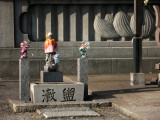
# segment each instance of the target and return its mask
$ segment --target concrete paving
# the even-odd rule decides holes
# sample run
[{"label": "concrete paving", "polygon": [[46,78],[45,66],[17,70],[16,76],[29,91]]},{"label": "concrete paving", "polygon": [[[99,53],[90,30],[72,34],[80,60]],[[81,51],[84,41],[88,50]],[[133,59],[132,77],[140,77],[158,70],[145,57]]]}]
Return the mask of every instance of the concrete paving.
[{"label": "concrete paving", "polygon": [[[36,109],[43,109],[47,107],[54,108],[61,108],[63,109],[66,105],[66,108],[75,107],[89,107],[91,108],[100,114],[100,116],[98,117],[76,117],[58,118],[58,119],[59,120],[74,120],[72,119],[81,120],[130,120],[133,118],[128,117],[112,107],[111,106],[110,102],[104,99],[105,100],[91,101],[86,101],[78,102],[74,101],[70,102],[56,102],[51,104],[51,103],[38,104],[28,103],[19,100],[18,95],[18,80],[15,81],[11,80],[10,81],[1,79],[0,82],[0,120],[44,120],[42,116],[32,111],[36,111]],[[15,106],[13,107],[18,109],[15,111],[19,111],[19,113],[15,112],[17,113],[13,112],[13,111],[9,105],[7,100],[8,98],[12,99],[12,103],[13,101],[18,107]],[[57,120],[57,119],[52,119],[53,120]],[[29,111],[27,111],[27,107]]]},{"label": "concrete paving", "polygon": [[[119,120],[131,120],[132,118],[136,119],[147,120],[159,120],[160,116],[159,111],[160,113],[160,89],[156,83],[155,85],[155,79],[156,81],[157,74],[153,74],[149,73],[151,74],[146,74],[146,86],[142,87],[136,87],[130,86],[129,74],[124,74],[108,75],[110,74],[102,75],[89,75],[88,83],[89,85],[89,93],[92,94],[91,101],[86,101],[80,105],[76,103],[69,103],[70,104],[69,106],[73,106],[73,104],[80,106],[83,105],[87,106],[94,105],[100,105],[100,101],[103,101],[101,106],[107,105],[108,106],[108,101],[112,101],[112,107],[106,107],[104,109],[100,108],[96,108],[96,111],[103,116],[98,118],[102,119]],[[0,96],[4,97],[0,97],[1,105],[0,113],[2,113],[0,117],[3,120],[3,119],[8,120],[15,118],[19,120],[19,116],[26,119],[26,120],[30,120],[30,119],[32,115],[34,120],[35,119],[41,118],[41,116],[39,116],[34,113],[28,113],[28,112],[24,114],[20,113],[12,114],[6,102],[6,99],[10,98],[14,99],[18,99],[18,82],[10,81],[5,81],[5,82],[1,80],[0,88],[1,90]],[[22,108],[26,108],[27,104],[29,106],[32,111],[33,109],[40,105],[36,105],[32,107],[31,103],[23,103],[17,102],[22,105],[18,110],[22,110]],[[71,75],[73,76],[65,76],[63,77],[69,81],[75,81],[77,80],[76,76]],[[68,103],[60,103],[56,103],[56,106],[54,103],[54,107],[57,106],[68,106],[68,104]],[[46,104],[42,107],[51,106],[48,104]],[[128,117],[124,116],[125,113],[127,115],[131,117]],[[89,120],[93,118],[85,118]],[[122,111],[120,112],[122,113],[117,112],[117,111]],[[114,110],[113,110],[115,107],[116,111]],[[97,120],[97,118],[94,119]]]},{"label": "concrete paving", "polygon": [[[90,75],[88,80],[90,93],[92,93],[94,97],[94,101],[102,100],[107,100],[112,102],[113,107],[119,110],[125,114],[132,117],[132,118],[144,120],[159,120],[160,118],[160,89],[158,86],[153,80],[156,80],[156,75],[151,74],[147,74],[146,77],[147,81],[146,82],[146,86],[142,87],[136,87],[130,86],[129,74],[118,74],[116,75]],[[76,76],[64,76],[70,80],[77,80]]]}]

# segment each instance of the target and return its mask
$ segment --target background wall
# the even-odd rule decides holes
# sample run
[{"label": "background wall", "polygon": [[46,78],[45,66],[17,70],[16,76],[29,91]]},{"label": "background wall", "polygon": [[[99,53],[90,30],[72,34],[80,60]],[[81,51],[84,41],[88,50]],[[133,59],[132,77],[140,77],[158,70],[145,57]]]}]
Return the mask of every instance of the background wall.
[{"label": "background wall", "polygon": [[[39,74],[45,64],[44,60],[45,56],[43,48],[43,42],[45,39],[45,34],[50,31],[53,31],[54,37],[58,42],[59,46],[60,61],[60,70],[65,74],[76,74],[77,64],[76,60],[80,57],[78,49],[81,44],[81,40],[90,41],[91,47],[88,54],[89,60],[89,74],[115,74],[128,73],[132,72],[133,58],[132,60],[133,52],[133,48],[131,43],[131,39],[132,35],[128,37],[128,34],[123,27],[131,29],[130,23],[131,21],[131,17],[133,14],[133,0],[64,0],[13,0],[0,0],[0,68],[0,78],[18,79],[18,61],[20,56],[20,52],[19,44],[24,40],[29,41],[28,37],[35,42],[31,42],[31,47],[29,50],[29,56],[31,63],[31,79],[39,79]],[[149,31],[149,35],[143,40],[143,72],[147,73],[150,72],[159,72],[154,69],[155,64],[160,61],[160,50],[157,46],[154,40],[154,29],[147,29],[143,31],[145,32]],[[108,21],[112,29],[112,30],[116,31],[119,37],[115,39],[111,37],[101,36],[101,34],[94,30],[94,23],[96,15],[100,15],[101,20]],[[151,4],[160,4],[160,1],[152,0],[149,5],[147,9],[147,13],[148,17],[147,22],[148,28],[154,28],[155,17],[153,9]],[[128,24],[120,27],[116,27],[123,22]],[[96,28],[104,28],[97,24],[96,24]],[[120,16],[121,20],[118,22]]]},{"label": "background wall", "polygon": [[0,0],[0,47],[14,47],[14,11],[13,0]]}]

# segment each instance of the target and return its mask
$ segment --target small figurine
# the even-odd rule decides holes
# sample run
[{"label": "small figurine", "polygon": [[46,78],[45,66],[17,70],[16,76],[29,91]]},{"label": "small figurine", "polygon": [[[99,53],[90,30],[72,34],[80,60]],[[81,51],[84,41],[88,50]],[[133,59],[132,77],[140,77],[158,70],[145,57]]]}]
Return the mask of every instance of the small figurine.
[{"label": "small figurine", "polygon": [[144,0],[144,6],[148,6],[147,5],[149,1],[150,0]]},{"label": "small figurine", "polygon": [[82,41],[82,45],[80,46],[79,51],[81,55],[81,58],[85,58],[87,55],[87,50],[90,48],[89,43],[90,42],[86,42]]},{"label": "small figurine", "polygon": [[58,69],[59,58],[59,54],[56,54],[57,51],[58,53],[58,46],[57,42],[53,39],[53,35],[50,31],[46,36],[46,39],[44,45],[44,51],[46,55],[46,60],[45,58],[46,64],[45,68],[44,66],[45,70],[46,71],[57,71]]},{"label": "small figurine", "polygon": [[20,57],[21,59],[29,57],[26,55],[28,54],[27,49],[30,45],[30,44],[25,41],[24,41],[20,43],[20,47],[22,48],[20,52],[21,52],[21,56]]}]

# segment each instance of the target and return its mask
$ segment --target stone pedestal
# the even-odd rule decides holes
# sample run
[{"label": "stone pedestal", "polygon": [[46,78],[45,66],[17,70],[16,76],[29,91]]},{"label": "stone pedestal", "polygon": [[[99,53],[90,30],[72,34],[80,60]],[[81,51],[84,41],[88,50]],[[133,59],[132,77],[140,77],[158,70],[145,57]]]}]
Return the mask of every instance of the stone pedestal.
[{"label": "stone pedestal", "polygon": [[75,83],[71,83],[59,82],[61,83],[50,84],[46,83],[40,84],[42,83],[32,83],[30,84],[31,88],[30,86],[31,96],[31,101],[34,103],[41,103],[45,102],[43,103],[50,102],[55,102],[59,101],[59,102],[76,101],[83,101],[84,97],[84,84],[79,82]]},{"label": "stone pedestal", "polygon": [[85,100],[88,96],[88,58],[78,58],[77,61],[77,81],[84,83],[84,87],[85,85],[84,90],[84,98]]},{"label": "stone pedestal", "polygon": [[158,73],[158,87],[160,87],[160,73]]},{"label": "stone pedestal", "polygon": [[29,65],[30,63],[28,59],[26,58],[22,58],[24,59],[19,59],[19,98],[20,100],[29,101],[30,99],[30,65]]},{"label": "stone pedestal", "polygon": [[158,64],[155,64],[155,69],[160,70],[160,63],[156,63]]},{"label": "stone pedestal", "polygon": [[145,74],[143,73],[130,73],[130,85],[135,86],[145,86]]},{"label": "stone pedestal", "polygon": [[47,72],[41,71],[40,76],[40,81],[41,83],[48,82],[63,82],[63,73],[61,72]]}]

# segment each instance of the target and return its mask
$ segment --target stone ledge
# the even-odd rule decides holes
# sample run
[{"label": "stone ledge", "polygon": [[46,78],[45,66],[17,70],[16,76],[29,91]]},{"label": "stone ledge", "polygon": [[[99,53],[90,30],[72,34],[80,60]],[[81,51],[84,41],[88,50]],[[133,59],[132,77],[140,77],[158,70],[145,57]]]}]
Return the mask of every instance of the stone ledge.
[{"label": "stone ledge", "polygon": [[29,103],[31,102],[26,103],[23,101],[18,100],[14,100],[8,99],[9,104],[11,108],[13,111],[18,113],[23,112],[34,112],[38,109],[43,108],[53,108],[60,107],[58,108],[67,107],[78,107],[82,106],[87,107],[111,107],[112,105],[112,103],[108,101],[104,100],[94,101],[79,101],[63,102],[56,102],[52,103],[54,102],[48,103]]}]

